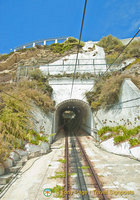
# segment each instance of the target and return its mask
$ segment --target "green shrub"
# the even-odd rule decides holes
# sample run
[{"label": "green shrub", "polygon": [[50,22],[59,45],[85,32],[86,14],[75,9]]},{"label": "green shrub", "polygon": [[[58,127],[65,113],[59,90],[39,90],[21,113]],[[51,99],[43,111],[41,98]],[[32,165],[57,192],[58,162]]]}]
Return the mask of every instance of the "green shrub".
[{"label": "green shrub", "polygon": [[[71,38],[67,38],[69,39],[62,43],[55,43],[50,45],[49,47],[52,52],[53,50],[53,53],[57,53],[62,54],[65,52],[70,50],[74,47],[78,45],[79,41],[77,39],[70,37]],[[82,42],[80,42],[80,48],[84,46],[84,43]]]},{"label": "green shrub", "polygon": [[[113,35],[109,35],[107,36],[102,38],[97,44],[99,46],[103,47],[105,51],[106,55],[106,60],[108,64],[112,64],[120,53],[121,53],[125,46],[122,43],[118,38],[111,36]],[[138,41],[133,41],[124,51],[121,55],[116,61],[115,64],[119,64],[123,61],[130,58],[139,58],[140,56],[140,40],[136,40]]]},{"label": "green shrub", "polygon": [[140,40],[136,41],[133,41],[128,47],[127,49],[126,47],[126,50],[123,55],[125,59],[126,58],[139,58],[140,56]]},{"label": "green shrub", "polygon": [[104,135],[99,138],[103,141],[108,139],[112,137],[114,135],[110,133],[109,135]]},{"label": "green shrub", "polygon": [[114,141],[116,144],[124,141],[128,139],[129,138],[125,135],[121,136],[116,136],[114,137]]},{"label": "green shrub", "polygon": [[39,133],[38,133],[32,129],[28,129],[30,130],[27,130],[27,133],[25,139],[31,143],[37,145],[39,144],[39,141],[43,142],[47,142],[48,144],[48,135],[44,136],[39,135]]},{"label": "green shrub", "polygon": [[109,54],[110,54],[115,51],[116,52],[120,52],[123,48],[124,47],[121,41],[117,38],[111,35],[109,35],[107,36],[102,38],[97,44],[99,46],[103,47],[106,53]]},{"label": "green shrub", "polygon": [[131,146],[133,146],[140,145],[140,140],[136,139],[130,139],[129,142]]},{"label": "green shrub", "polygon": [[95,102],[91,102],[91,108],[94,110],[98,109],[98,108],[101,104],[101,102],[99,101]]},{"label": "green shrub", "polygon": [[42,71],[37,68],[36,69],[30,72],[30,74],[29,74],[32,79],[40,82],[44,82],[48,80],[47,79],[42,72]]},{"label": "green shrub", "polygon": [[39,141],[37,140],[31,140],[30,143],[35,145],[39,145]]},{"label": "green shrub", "polygon": [[[115,145],[116,144],[122,142],[126,140],[127,140],[131,141],[131,138],[138,135],[140,132],[140,126],[138,126],[132,129],[127,129],[127,128],[123,126],[119,126],[113,127],[106,126],[102,128],[96,133],[100,136],[100,137],[103,142],[104,140],[108,139],[113,136],[114,138]],[[108,132],[110,132],[110,134],[108,135],[104,135]],[[135,143],[135,139],[134,139],[132,139],[132,142],[134,141]]]},{"label": "green shrub", "polygon": [[[69,37],[68,40],[67,40],[63,43],[68,44],[73,44],[77,45],[79,42],[79,40],[73,37]],[[80,46],[83,47],[84,46],[84,42],[82,41],[80,41]]]},{"label": "green shrub", "polygon": [[[16,99],[10,97],[5,94],[2,93],[1,96],[3,103],[4,101],[4,107],[3,105],[0,111],[0,130],[1,144],[2,150],[0,150],[0,154],[1,160],[5,159],[7,157],[11,150],[22,147],[22,142],[25,138],[26,140],[26,129],[31,125],[29,121],[30,116],[29,115],[28,110],[31,108],[27,105],[25,106],[20,100],[18,95],[15,91],[14,93],[9,91],[9,94],[15,97]],[[23,99],[26,104],[27,102],[27,98],[24,97]]]},{"label": "green shrub", "polygon": [[0,133],[0,164],[2,162],[9,156],[10,152],[13,148],[13,147],[10,142],[8,142],[5,136],[3,136],[5,135]]},{"label": "green shrub", "polygon": [[78,39],[71,37],[69,37],[68,40],[65,41],[65,43],[78,43],[79,42]]},{"label": "green shrub", "polygon": [[102,128],[98,131],[97,135],[98,134],[100,136],[101,136],[106,133],[109,132],[113,131],[112,130],[112,127],[106,126]]},{"label": "green shrub", "polygon": [[52,191],[52,193],[59,193],[64,190],[64,186],[61,186],[57,185],[51,189]]}]

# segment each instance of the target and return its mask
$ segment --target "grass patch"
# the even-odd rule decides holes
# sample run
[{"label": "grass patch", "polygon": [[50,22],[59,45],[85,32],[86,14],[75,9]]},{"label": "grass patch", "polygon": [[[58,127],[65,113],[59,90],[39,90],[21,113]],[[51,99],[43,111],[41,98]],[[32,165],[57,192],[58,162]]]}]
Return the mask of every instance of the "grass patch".
[{"label": "grass patch", "polygon": [[63,196],[61,194],[62,191],[64,191],[64,186],[56,185],[55,187],[51,188],[52,193],[56,193],[56,196],[54,197],[58,198],[62,198]]},{"label": "grass patch", "polygon": [[73,176],[77,175],[77,173],[69,173],[69,176]]},{"label": "grass patch", "polygon": [[89,169],[89,166],[80,166],[82,167],[77,167],[80,169]]},{"label": "grass patch", "polygon": [[50,179],[65,178],[66,177],[65,172],[56,172],[55,176],[51,176]]},{"label": "grass patch", "polygon": [[66,159],[59,159],[58,161],[64,164],[65,162],[66,164]]},{"label": "grass patch", "polygon": [[[140,144],[140,135],[139,137],[140,131],[140,126],[138,126],[132,129],[127,129],[127,128],[123,126],[119,126],[113,127],[106,126],[104,127],[97,132],[97,133],[100,137],[103,142],[105,139],[109,139],[110,137],[114,137],[114,143],[117,144],[121,142],[123,142],[127,140],[128,140],[131,146],[136,146],[134,145]],[[110,134],[108,135],[104,135],[109,132]],[[138,136],[138,139],[132,137],[135,137]]]},{"label": "grass patch", "polygon": [[[55,176],[51,176],[50,179],[64,178],[66,177],[66,173],[64,172],[56,172]],[[76,175],[76,173],[68,173],[68,176],[72,176]],[[86,167],[85,169],[87,169]]]},{"label": "grass patch", "polygon": [[91,175],[93,174],[89,173],[84,172],[83,174],[88,177],[93,176]]}]

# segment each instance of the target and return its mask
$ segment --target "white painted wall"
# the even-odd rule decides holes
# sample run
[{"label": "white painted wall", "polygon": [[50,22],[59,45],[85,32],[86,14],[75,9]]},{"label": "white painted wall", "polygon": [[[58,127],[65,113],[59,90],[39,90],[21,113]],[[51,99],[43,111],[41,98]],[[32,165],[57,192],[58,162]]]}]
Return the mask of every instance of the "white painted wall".
[{"label": "white painted wall", "polygon": [[[50,111],[47,115],[42,109],[35,105],[34,104],[34,109],[31,111],[33,118],[32,117],[34,128],[34,130],[38,132],[39,134],[42,130],[44,133],[45,134],[50,134],[48,135],[52,134],[53,124],[53,113],[50,113]],[[51,143],[52,139],[50,136],[50,141]]]},{"label": "white painted wall", "polygon": [[115,139],[112,138],[108,139],[104,141],[101,142],[100,145],[101,148],[109,152],[111,152],[115,154],[128,156],[134,158],[138,160],[140,160],[140,145],[133,147],[131,147],[128,141],[125,141],[118,144],[114,144],[114,140]]},{"label": "white painted wall", "polygon": [[[139,99],[135,101],[126,102],[128,103],[123,103],[119,105],[116,104],[113,108],[107,111],[102,109],[100,110],[96,113],[94,113],[94,119],[96,124],[96,128],[99,129],[103,127],[104,126],[111,126],[124,125],[129,128],[131,128],[140,125],[140,120],[138,120],[138,118],[140,115],[140,107],[135,107],[136,105],[140,105],[140,99]],[[134,84],[130,79],[125,79],[122,85],[119,99],[119,103],[136,98],[140,97],[140,91]],[[107,119],[106,123],[103,122]],[[131,107],[132,108],[127,108],[127,107]]]},{"label": "white painted wall", "polygon": [[[54,101],[55,99],[56,105],[57,105],[62,102],[66,100],[69,100],[70,98],[71,91],[72,85],[72,79],[68,78],[63,78],[61,79],[51,79],[50,78],[49,83],[53,89],[53,92],[52,97]],[[84,80],[76,79],[74,82],[72,97],[71,98],[74,99],[78,99],[82,100],[86,102],[86,98],[84,98],[85,96],[85,92],[90,90],[93,86],[94,84],[94,80]]]},{"label": "white painted wall", "polygon": [[[105,57],[105,53],[102,47],[95,45],[95,50],[91,51],[90,52],[88,48],[94,47],[93,46],[93,42],[87,42],[86,44],[85,42],[85,47],[83,47],[84,52],[83,53],[79,53],[78,58],[78,59],[82,59],[78,63],[83,65],[82,66],[78,66],[77,64],[76,72],[85,73],[83,72],[97,73],[101,73],[105,71],[106,71],[106,64]],[[77,54],[73,54],[66,56],[59,60],[55,62],[48,65],[40,66],[40,70],[45,74],[48,74],[48,72],[51,74],[63,74],[63,72],[69,73],[73,73],[74,71],[76,58]],[[68,66],[63,67],[63,60],[65,60],[65,65],[70,65]],[[93,64],[93,59],[95,59],[94,63],[94,67]],[[60,65],[58,66],[53,66],[55,65]],[[88,66],[85,64],[89,64]]]}]

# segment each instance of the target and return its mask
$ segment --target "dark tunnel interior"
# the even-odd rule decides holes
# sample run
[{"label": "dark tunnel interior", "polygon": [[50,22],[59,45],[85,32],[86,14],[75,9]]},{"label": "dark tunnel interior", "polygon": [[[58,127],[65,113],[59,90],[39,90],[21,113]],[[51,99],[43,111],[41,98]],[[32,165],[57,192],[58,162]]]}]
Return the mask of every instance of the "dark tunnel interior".
[{"label": "dark tunnel interior", "polygon": [[73,131],[77,131],[81,129],[83,129],[90,133],[90,131],[87,131],[91,129],[91,110],[89,106],[86,102],[79,100],[75,99],[71,99],[69,100],[64,101],[57,106],[55,116],[55,129],[56,133],[63,127],[66,132]]}]

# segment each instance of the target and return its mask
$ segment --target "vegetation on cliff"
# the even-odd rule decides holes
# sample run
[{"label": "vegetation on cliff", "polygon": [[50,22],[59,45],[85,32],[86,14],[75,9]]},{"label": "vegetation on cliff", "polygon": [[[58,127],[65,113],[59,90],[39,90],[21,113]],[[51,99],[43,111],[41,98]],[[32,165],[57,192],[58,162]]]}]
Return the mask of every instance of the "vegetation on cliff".
[{"label": "vegetation on cliff", "polygon": [[[68,40],[64,41],[66,42],[53,44],[50,45],[50,49],[55,53],[59,53],[62,54],[66,51],[68,51],[75,47],[77,47],[79,43],[79,40],[76,39],[72,37],[69,37]],[[80,47],[81,49],[84,45],[84,42],[80,41]]]},{"label": "vegetation on cliff", "polygon": [[[105,50],[107,63],[110,64],[114,62],[114,61],[123,49],[124,49],[125,45],[117,38],[111,35],[109,35],[107,36],[102,38],[97,44],[99,46],[103,47],[104,49]],[[125,50],[117,61],[116,63],[120,63],[125,60],[129,58],[139,58],[140,56],[140,40],[136,41],[133,41]]]},{"label": "vegetation on cliff", "polygon": [[13,150],[16,148],[23,148],[23,141],[27,141],[34,144],[39,144],[39,141],[48,141],[47,137],[41,136],[37,132],[33,131],[33,125],[31,122],[32,115],[31,117],[30,111],[34,108],[34,104],[35,104],[44,110],[46,113],[54,110],[54,103],[51,99],[52,88],[48,84],[46,80],[41,73],[37,75],[38,77],[31,73],[32,80],[27,80],[21,81],[17,83],[2,85],[0,85],[0,91],[1,89],[0,96],[1,94],[0,101],[0,161],[4,160],[9,154],[11,150]]},{"label": "vegetation on cliff", "polygon": [[99,135],[101,140],[103,141],[112,137],[114,138],[114,143],[117,144],[121,142],[128,141],[131,146],[135,146],[140,144],[140,126],[138,126],[132,129],[127,129],[127,128],[123,126],[119,126],[113,127],[106,126],[102,128],[98,131],[98,135]]},{"label": "vegetation on cliff", "polygon": [[108,109],[118,102],[119,98],[120,90],[122,83],[125,78],[131,78],[131,79],[140,89],[140,76],[133,76],[119,73],[115,73],[109,76],[104,76],[99,79],[95,79],[95,83],[94,88],[92,91],[86,92],[86,97],[92,109],[93,110],[97,110],[100,108],[104,108]]}]

